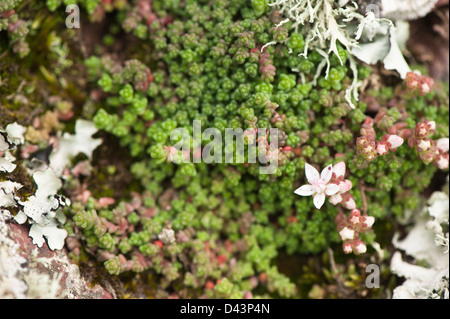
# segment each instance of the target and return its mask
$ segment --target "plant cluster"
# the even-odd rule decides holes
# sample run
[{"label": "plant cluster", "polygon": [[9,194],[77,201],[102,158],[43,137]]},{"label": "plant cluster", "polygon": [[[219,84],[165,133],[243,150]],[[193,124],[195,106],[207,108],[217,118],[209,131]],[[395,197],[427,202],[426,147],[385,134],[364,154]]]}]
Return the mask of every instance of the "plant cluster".
[{"label": "plant cluster", "polygon": [[[331,204],[318,213],[310,203],[288,195],[302,179],[306,163],[325,165],[347,162],[351,175],[348,180],[358,186],[342,194],[350,210],[359,207],[371,216],[382,218],[394,212],[398,215],[417,204],[413,195],[424,189],[436,171],[433,166],[424,166],[414,154],[403,149],[368,162],[366,157],[355,157],[359,148],[358,137],[371,117],[367,103],[361,101],[354,111],[344,97],[345,91],[351,84],[347,50],[338,46],[338,55],[331,56],[329,74],[316,74],[324,59],[320,52],[311,50],[307,58],[296,56],[306,48],[302,32],[295,32],[288,22],[278,27],[258,6],[258,2],[253,0],[252,5],[215,1],[212,7],[197,1],[187,1],[185,7],[179,7],[177,2],[139,1],[125,13],[117,16],[123,29],[152,44],[149,54],[152,64],[143,63],[147,58],[135,58],[121,63],[109,55],[89,57],[86,61],[90,77],[101,89],[94,102],[101,107],[93,118],[96,126],[118,137],[122,146],[127,147],[135,160],[131,170],[144,189],[142,200],[144,208],[152,210],[151,216],[136,211],[110,210],[108,222],[120,226],[128,216],[135,216],[134,227],[126,234],[117,231],[92,234],[95,225],[102,225],[101,213],[90,211],[77,215],[80,220],[89,220],[90,240],[102,250],[108,250],[106,268],[114,275],[135,268],[136,260],[141,260],[140,270],[150,269],[159,273],[177,268],[176,275],[163,277],[175,283],[195,278],[196,288],[224,277],[238,283],[237,278],[247,278],[276,270],[273,265],[278,251],[285,250],[290,254],[319,252],[340,240],[333,221],[339,210]],[[254,164],[212,165],[187,163],[178,165],[172,163],[170,132],[179,126],[192,132],[192,120],[200,120],[203,127],[215,127],[222,131],[227,127],[247,129],[275,127],[279,129],[280,153],[287,155],[274,175],[260,175]],[[389,131],[400,118],[413,126],[423,108],[435,109],[427,119],[438,121],[440,138],[444,136],[449,124],[440,115],[448,114],[447,102],[433,93],[418,98],[403,88],[401,82],[397,90],[383,90],[376,98],[387,105],[373,121],[377,126],[372,132]],[[182,255],[194,256],[198,253],[192,245],[197,239],[213,251],[208,258],[208,267],[195,259],[193,264],[179,266]],[[378,148],[393,151],[401,145],[395,134],[387,134],[379,143]],[[164,230],[174,232],[174,238],[189,236],[190,240],[164,244],[159,238]],[[234,278],[232,270],[236,260],[241,263],[236,269],[248,269],[248,274]],[[294,289],[288,285],[276,292],[285,297],[292,296]],[[362,65],[358,71],[361,79],[370,77],[370,69]],[[360,232],[366,242],[373,243],[375,236]],[[420,172],[421,183],[411,182],[411,177]],[[160,258],[165,267],[155,266],[155,255]],[[125,238],[129,245],[125,250],[121,245]],[[281,44],[264,46],[272,40]],[[170,256],[168,249],[178,250]],[[273,287],[269,280],[265,287]]]}]

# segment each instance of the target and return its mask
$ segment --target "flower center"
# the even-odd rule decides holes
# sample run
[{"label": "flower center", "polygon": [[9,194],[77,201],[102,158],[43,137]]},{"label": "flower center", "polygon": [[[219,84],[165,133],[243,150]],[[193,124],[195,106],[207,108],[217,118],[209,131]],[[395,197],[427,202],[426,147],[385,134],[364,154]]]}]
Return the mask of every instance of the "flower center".
[{"label": "flower center", "polygon": [[317,193],[323,193],[325,191],[326,185],[322,179],[318,179],[313,185],[314,191]]}]

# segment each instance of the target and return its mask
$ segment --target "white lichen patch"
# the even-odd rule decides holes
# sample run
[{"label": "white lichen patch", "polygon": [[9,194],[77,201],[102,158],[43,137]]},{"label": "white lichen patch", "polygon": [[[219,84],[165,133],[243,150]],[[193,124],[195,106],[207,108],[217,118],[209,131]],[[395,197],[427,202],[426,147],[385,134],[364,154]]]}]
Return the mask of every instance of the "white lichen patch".
[{"label": "white lichen patch", "polygon": [[29,235],[33,239],[33,243],[42,248],[45,236],[50,249],[62,249],[67,234],[66,230],[58,228],[59,223],[56,218],[59,209],[66,203],[58,199],[57,192],[62,185],[59,178],[55,174],[51,168],[48,168],[44,171],[38,171],[33,174],[33,178],[37,186],[35,194],[29,197],[25,202],[16,197],[17,204],[24,208],[16,215],[15,219],[20,225],[28,221],[31,225]]},{"label": "white lichen patch", "polygon": [[[10,173],[16,168],[16,164],[12,163],[15,161],[15,157],[11,154],[10,149],[14,147],[12,146],[11,146],[6,134],[5,135],[1,134],[0,135],[0,172],[5,172]],[[2,132],[0,129],[0,133]]]},{"label": "white lichen patch", "polygon": [[8,180],[6,181],[0,182],[0,207],[6,208],[10,207],[14,206],[13,207],[17,206],[17,204],[14,198],[14,196],[15,192],[23,186],[19,183],[13,182]]},{"label": "white lichen patch", "polygon": [[390,20],[376,18],[373,12],[369,12],[359,25],[356,34],[356,38],[360,41],[357,46],[351,49],[351,53],[360,60],[368,64],[375,64],[379,62],[383,62],[385,69],[397,71],[402,79],[406,79],[406,74],[411,71],[409,66],[404,58],[400,48],[403,47],[409,36],[409,28],[402,23],[398,24],[402,27],[398,28]]},{"label": "white lichen patch", "polygon": [[[64,169],[68,167],[72,158],[82,152],[90,159],[94,150],[102,143],[101,139],[91,138],[97,131],[93,123],[85,120],[77,120],[74,135],[66,133],[57,139],[56,147],[50,155],[50,166],[42,165],[36,169],[28,171],[32,176],[37,188],[34,194],[24,200],[16,193],[23,185],[10,180],[0,182],[0,208],[19,207],[19,211],[13,219],[20,224],[30,223],[29,236],[33,239],[33,243],[41,248],[46,240],[49,248],[53,250],[63,248],[68,232],[60,227],[65,221],[61,208],[70,203],[67,199],[57,194],[62,185],[61,178]],[[12,173],[18,165],[12,162],[16,160],[11,152],[15,147],[24,143],[24,136],[26,128],[16,123],[8,124],[5,130],[0,130],[0,172]]]},{"label": "white lichen patch", "polygon": [[58,250],[63,248],[65,241],[66,236],[67,238],[67,231],[64,229],[60,229],[54,220],[50,219],[43,227],[38,224],[33,224],[30,229],[29,236],[33,239],[33,243],[40,247],[44,244],[44,237],[46,237],[49,248],[53,250],[58,249]]},{"label": "white lichen patch", "polygon": [[395,252],[391,261],[391,271],[397,275],[406,278],[405,282],[393,291],[393,298],[398,299],[422,298],[449,299],[449,236],[448,232],[449,216],[449,198],[447,193],[443,192],[435,192],[428,201],[428,207],[424,210],[424,214],[418,216],[415,225],[404,240],[399,241],[397,236],[394,237],[393,242],[394,246],[408,255],[414,258],[415,264],[404,262],[400,251]]},{"label": "white lichen patch", "polygon": [[[24,186],[14,181],[8,180],[0,182],[0,209],[5,209],[11,207],[19,207],[19,211],[14,218],[17,223],[22,224],[28,222],[31,226],[29,235],[33,238],[34,243],[41,247],[44,242],[44,236],[48,244],[51,249],[61,249],[67,236],[67,231],[58,227],[60,223],[56,217],[60,208],[66,205],[66,201],[61,199],[56,192],[61,188],[62,183],[51,168],[47,168],[42,171],[38,171],[34,172],[33,177],[37,187],[35,194],[30,196],[24,201],[16,192]],[[11,163],[15,158],[11,154],[10,150],[23,143],[24,139],[25,128],[17,123],[13,123],[8,125],[5,130],[1,130],[0,139],[1,156],[0,161],[0,171],[10,173],[16,168],[16,164]]]},{"label": "white lichen patch", "polygon": [[54,150],[50,156],[50,166],[54,171],[57,176],[61,176],[63,171],[70,163],[71,159],[80,153],[85,154],[90,160],[93,152],[103,141],[100,139],[91,138],[98,131],[95,127],[94,123],[86,120],[77,120],[75,127],[75,133],[74,135],[66,133],[58,139],[58,147]]},{"label": "white lichen patch", "polygon": [[5,131],[8,135],[8,139],[10,143],[12,143],[16,145],[19,145],[24,143],[24,135],[27,130],[25,126],[20,125],[16,122],[13,123],[6,126]]}]

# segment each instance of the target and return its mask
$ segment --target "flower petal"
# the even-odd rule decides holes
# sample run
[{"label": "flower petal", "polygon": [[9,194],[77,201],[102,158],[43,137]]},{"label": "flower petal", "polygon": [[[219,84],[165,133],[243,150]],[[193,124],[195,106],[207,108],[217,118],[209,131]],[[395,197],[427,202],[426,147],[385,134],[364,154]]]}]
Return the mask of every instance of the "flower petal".
[{"label": "flower petal", "polygon": [[322,207],[325,201],[325,194],[323,193],[319,193],[315,195],[313,201],[316,208],[319,209]]},{"label": "flower petal", "polygon": [[325,190],[325,194],[330,196],[333,195],[334,195],[339,192],[340,188],[337,184],[332,183],[328,183],[330,184],[327,184]]},{"label": "flower petal", "polygon": [[344,178],[346,169],[346,166],[344,161],[342,161],[333,166],[333,168],[332,172],[336,175],[336,179]]},{"label": "flower petal", "polygon": [[329,182],[332,176],[332,165],[330,164],[322,170],[321,175],[321,179],[325,184]]},{"label": "flower petal", "polygon": [[314,190],[312,185],[303,185],[294,191],[295,194],[302,196],[310,196],[314,194]]},{"label": "flower petal", "polygon": [[319,172],[311,165],[307,163],[305,163],[305,174],[307,179],[310,184],[314,184],[320,177]]}]

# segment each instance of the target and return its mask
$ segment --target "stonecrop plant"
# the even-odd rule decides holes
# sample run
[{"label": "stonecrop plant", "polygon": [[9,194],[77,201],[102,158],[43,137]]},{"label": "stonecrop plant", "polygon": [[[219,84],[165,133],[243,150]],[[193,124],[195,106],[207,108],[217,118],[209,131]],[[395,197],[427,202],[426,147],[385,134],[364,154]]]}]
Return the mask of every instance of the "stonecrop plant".
[{"label": "stonecrop plant", "polygon": [[[58,174],[63,180],[63,192],[72,204],[64,206],[67,249],[78,264],[93,259],[109,274],[123,279],[129,289],[137,291],[135,278],[144,278],[151,289],[144,289],[147,296],[162,298],[244,298],[259,297],[290,298],[303,297],[301,282],[282,271],[281,259],[315,255],[331,250],[341,259],[356,260],[388,249],[384,227],[394,224],[420,205],[419,198],[436,177],[448,173],[448,140],[449,122],[448,85],[419,72],[412,72],[400,52],[379,54],[377,44],[382,34],[389,41],[394,22],[362,12],[355,2],[320,0],[247,0],[94,0],[76,1],[48,0],[39,8],[65,18],[64,5],[79,4],[86,24],[103,26],[100,44],[82,51],[82,63],[74,64],[71,60],[80,59],[80,51],[73,52],[67,34],[51,35],[55,41],[48,49],[59,68],[40,69],[54,96],[59,85],[65,89],[64,97],[51,99],[46,108],[55,111],[62,125],[43,133],[47,120],[18,120],[27,130],[22,148],[37,150],[52,145],[51,153],[64,146],[67,157]],[[260,174],[261,163],[251,163],[247,153],[241,160],[207,163],[194,160],[211,140],[207,138],[188,138],[184,143],[193,155],[190,161],[179,161],[190,156],[176,150],[170,134],[179,127],[193,135],[193,121],[200,121],[202,128],[214,128],[224,136],[226,129],[246,131],[245,144],[257,146],[257,151],[278,164],[273,174]],[[37,26],[27,37],[29,21],[21,20],[20,1],[3,1],[0,5],[0,29],[7,32],[1,43],[9,43],[11,59],[31,59],[27,39],[37,33]],[[60,128],[70,132],[77,118],[92,120],[103,141],[83,153],[90,154],[95,147],[102,161],[76,153],[86,149],[78,138],[76,151],[68,152],[70,138],[48,143]],[[86,93],[78,96],[66,81],[58,83],[51,72],[78,77]],[[374,57],[369,64],[361,61],[367,43],[375,43]],[[0,185],[6,180],[14,181],[12,170],[0,167]],[[0,139],[0,164],[12,166],[5,159],[9,152]],[[279,134],[260,136],[249,132],[276,128]],[[384,62],[393,73],[379,75]],[[236,141],[224,147],[234,151],[239,147]],[[6,67],[0,64],[0,81],[4,78]],[[279,146],[275,149],[269,146],[275,137]],[[12,105],[2,98],[0,108]],[[0,128],[10,124],[1,117]],[[395,60],[401,68],[389,68]]]}]

